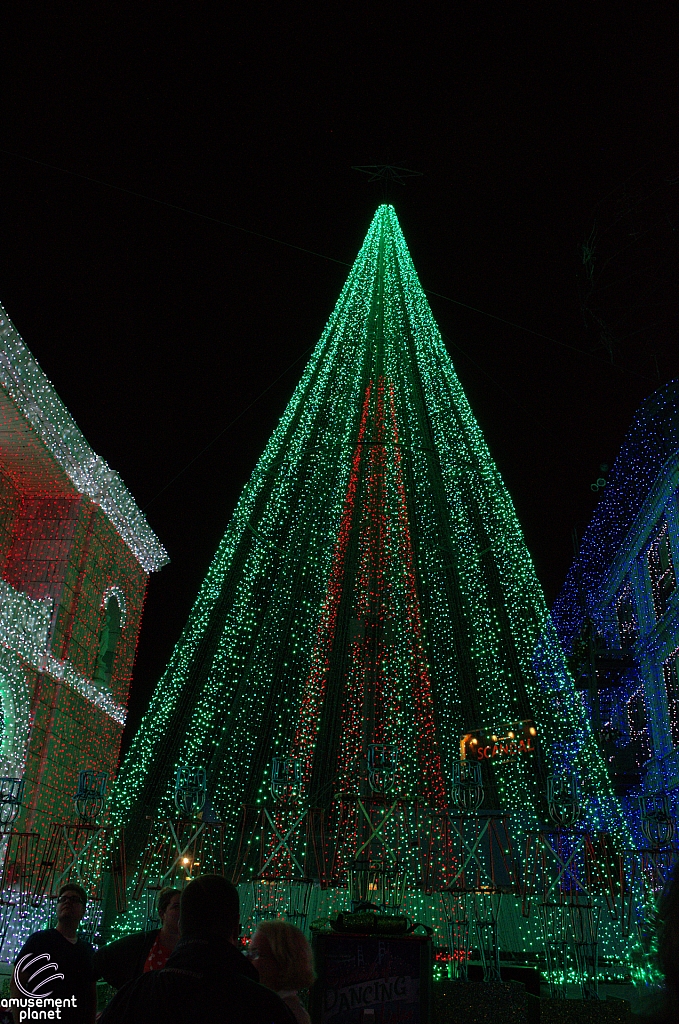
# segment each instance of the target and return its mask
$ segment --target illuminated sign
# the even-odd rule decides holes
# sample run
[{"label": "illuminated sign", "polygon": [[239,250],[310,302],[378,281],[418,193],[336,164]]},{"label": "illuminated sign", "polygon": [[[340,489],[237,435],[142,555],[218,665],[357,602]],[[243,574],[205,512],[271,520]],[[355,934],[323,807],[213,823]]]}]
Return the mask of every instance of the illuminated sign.
[{"label": "illuminated sign", "polygon": [[477,761],[488,760],[503,762],[514,760],[519,756],[536,752],[537,729],[533,720],[525,720],[502,725],[496,730],[479,729],[468,732],[460,739],[460,755],[462,760],[473,760]]}]

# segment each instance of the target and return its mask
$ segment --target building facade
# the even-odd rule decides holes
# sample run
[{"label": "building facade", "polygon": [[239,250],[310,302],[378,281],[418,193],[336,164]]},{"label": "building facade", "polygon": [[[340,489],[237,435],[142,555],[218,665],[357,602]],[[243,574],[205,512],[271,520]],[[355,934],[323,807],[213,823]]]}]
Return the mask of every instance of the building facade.
[{"label": "building facade", "polygon": [[3,720],[0,735],[0,774],[3,801],[22,801],[13,828],[46,834],[52,822],[72,820],[79,771],[115,774],[148,576],[162,567],[168,557],[118,475],[92,449],[0,306],[0,706]]},{"label": "building facade", "polygon": [[673,381],[642,403],[624,440],[602,498],[583,537],[579,552],[553,609],[554,621],[591,715],[617,791],[639,827],[642,797],[666,801],[675,820],[679,793],[679,443],[679,382]]}]

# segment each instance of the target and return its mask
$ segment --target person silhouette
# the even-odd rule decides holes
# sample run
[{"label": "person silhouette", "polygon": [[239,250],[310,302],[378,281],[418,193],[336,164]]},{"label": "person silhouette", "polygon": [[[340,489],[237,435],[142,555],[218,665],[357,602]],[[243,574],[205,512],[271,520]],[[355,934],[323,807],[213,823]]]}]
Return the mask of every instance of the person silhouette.
[{"label": "person silhouette", "polygon": [[180,940],[162,969],[148,971],[122,987],[101,1014],[101,1024],[254,1024],[295,1024],[294,1017],[279,996],[257,983],[257,972],[241,953],[239,941],[240,930],[239,897],[237,889],[223,876],[205,874],[191,881],[181,894],[179,924]]},{"label": "person silhouette", "polygon": [[299,928],[283,920],[261,921],[251,939],[247,955],[258,971],[260,983],[276,992],[293,1013],[298,1024],[310,1024],[310,1017],[298,997],[298,990],[309,988],[315,979],[312,952],[307,940]]}]

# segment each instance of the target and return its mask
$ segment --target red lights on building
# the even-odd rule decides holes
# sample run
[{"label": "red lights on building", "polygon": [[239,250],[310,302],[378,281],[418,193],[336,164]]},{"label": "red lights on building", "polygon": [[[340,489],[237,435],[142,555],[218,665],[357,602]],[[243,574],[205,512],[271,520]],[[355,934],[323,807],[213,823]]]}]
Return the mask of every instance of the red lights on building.
[{"label": "red lights on building", "polygon": [[23,805],[14,827],[47,835],[53,822],[72,819],[79,772],[84,768],[111,778],[115,773],[148,576],[168,559],[120,478],[91,448],[0,306],[0,702],[3,710],[0,734],[0,775],[23,780]]}]

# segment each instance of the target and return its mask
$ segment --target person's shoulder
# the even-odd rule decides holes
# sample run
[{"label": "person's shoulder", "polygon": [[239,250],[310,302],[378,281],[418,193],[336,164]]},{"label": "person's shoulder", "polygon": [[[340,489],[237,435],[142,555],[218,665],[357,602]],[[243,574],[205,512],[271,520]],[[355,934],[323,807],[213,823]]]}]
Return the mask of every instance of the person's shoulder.
[{"label": "person's shoulder", "polygon": [[[253,1022],[261,1020],[265,1020],[271,1024],[296,1024],[294,1015],[290,1009],[275,992],[246,977],[241,976],[236,984],[240,986],[239,997],[244,999],[250,1013],[258,1013],[250,1018]],[[229,981],[229,990],[235,996],[233,980]]]},{"label": "person's shoulder", "polygon": [[298,1024],[311,1024],[311,1019],[307,1011],[302,1004],[297,994],[293,993],[281,994],[281,999],[290,1010]]},{"label": "person's shoulder", "polygon": [[[203,1024],[247,1020],[249,1024],[296,1024],[294,1016],[274,992],[243,976],[230,975],[226,984],[223,978],[207,982],[182,968],[167,968],[149,972],[123,986],[102,1013],[99,1024],[129,1024],[129,1022],[167,1020],[169,1012],[190,1014],[198,1011]],[[232,1010],[236,1012],[236,1017],[228,1016]]]},{"label": "person's shoulder", "polygon": [[159,933],[159,929],[148,932],[135,932],[115,940],[98,949],[96,953],[100,954],[106,951],[121,952],[141,947],[147,943],[151,946]]},{"label": "person's shoulder", "polygon": [[139,1003],[148,1005],[149,998],[158,987],[160,972],[153,971],[141,975],[123,985],[108,1004],[98,1019],[103,1024],[111,1024],[128,1019],[127,1015],[130,1010],[136,1013]]},{"label": "person's shoulder", "polygon": [[78,955],[83,956],[93,957],[95,952],[93,945],[89,940],[79,935],[75,944],[72,945]]},{"label": "person's shoulder", "polygon": [[22,955],[26,952],[36,952],[49,951],[58,940],[58,934],[55,929],[44,929],[46,930],[37,931],[28,936],[21,949],[18,956]]}]

